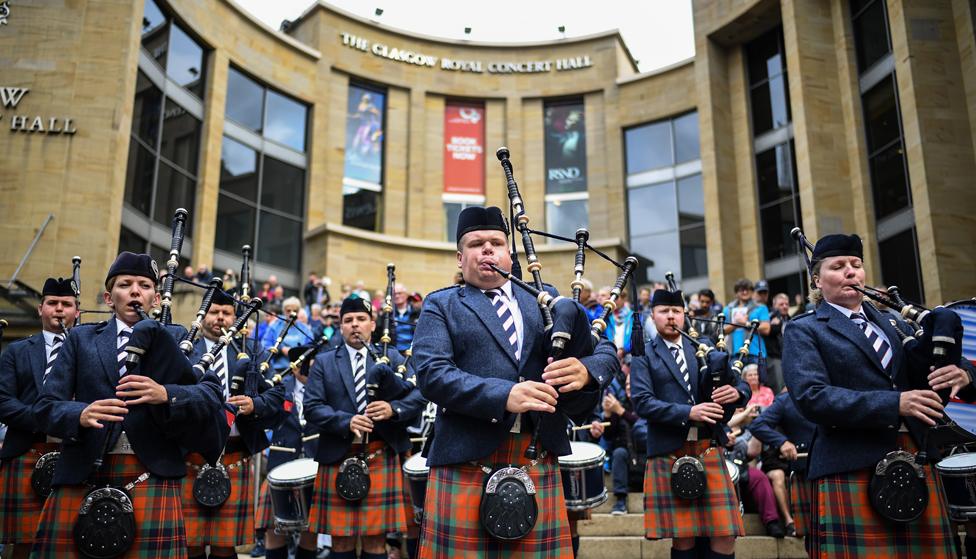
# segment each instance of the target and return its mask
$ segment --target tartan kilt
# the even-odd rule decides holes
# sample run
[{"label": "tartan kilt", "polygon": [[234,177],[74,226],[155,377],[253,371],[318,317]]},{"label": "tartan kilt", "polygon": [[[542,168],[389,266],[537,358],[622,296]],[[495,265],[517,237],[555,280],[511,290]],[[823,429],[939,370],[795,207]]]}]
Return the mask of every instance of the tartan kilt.
[{"label": "tartan kilt", "polygon": [[199,468],[207,462],[200,454],[194,453],[187,455],[187,474],[182,481],[183,508],[187,542],[189,546],[197,546],[233,547],[253,541],[254,509],[252,493],[251,459],[242,450],[225,454],[221,459],[227,470],[231,483],[230,497],[220,507],[210,508],[199,504],[193,496],[193,485],[198,476]]},{"label": "tartan kilt", "polygon": [[[693,442],[687,442],[671,456],[649,457],[645,468],[644,485],[644,519],[645,537],[650,539],[737,536],[745,534],[737,496],[727,469],[723,449],[710,446],[709,439]],[[684,456],[703,456],[706,479],[706,494],[699,500],[684,500],[673,495],[671,488],[671,469],[676,458]]]},{"label": "tartan kilt", "polygon": [[[133,544],[128,553],[124,555],[124,559],[185,559],[187,555],[183,516],[180,479],[166,479],[152,475],[146,480],[136,485],[130,493],[133,504],[136,532]],[[83,485],[55,486],[43,507],[30,557],[59,559],[66,557],[79,557],[73,537],[73,530],[80,508],[89,488]],[[131,482],[147,470],[134,454],[122,455],[111,454],[106,456],[101,473],[95,475],[93,481],[98,486],[110,485],[120,487]]]},{"label": "tartan kilt", "polygon": [[59,443],[36,442],[27,452],[20,456],[3,460],[0,464],[0,519],[0,543],[32,543],[44,503],[34,492],[31,485],[31,477],[34,466],[43,454],[58,451]]},{"label": "tartan kilt", "polygon": [[[481,526],[479,512],[486,476],[480,468],[472,464],[431,467],[426,496],[423,523],[421,528],[419,558],[423,559],[488,557],[493,558],[555,558],[572,559],[573,553],[559,466],[555,456],[547,455],[528,471],[537,491],[538,517],[533,532],[524,538],[514,541],[499,541],[487,534]],[[492,454],[478,462],[493,467],[528,464],[523,454],[531,439],[531,434],[511,434]]]},{"label": "tartan kilt", "polygon": [[[370,491],[362,501],[353,503],[342,499],[335,490],[335,481],[342,460],[333,464],[320,465],[315,482],[309,516],[310,532],[328,534],[334,537],[384,535],[390,532],[406,532],[407,526],[403,503],[403,475],[398,454],[383,441],[374,441],[368,444],[367,454],[383,450],[368,462],[370,479]],[[360,451],[357,443],[346,457],[356,456]]]},{"label": "tartan kilt", "polygon": [[789,488],[790,508],[794,521],[794,526],[796,531],[797,537],[802,537],[806,535],[808,531],[808,523],[811,519],[810,513],[811,501],[811,496],[813,489],[813,484],[807,480],[804,473],[798,472],[792,472],[790,479]]},{"label": "tartan kilt", "polygon": [[255,517],[255,530],[270,529],[274,529],[274,524],[273,511],[271,501],[270,487],[266,477],[261,486],[261,497],[258,502]]},{"label": "tartan kilt", "polygon": [[[931,466],[925,465],[925,469],[929,498],[927,507],[920,519],[908,524],[894,524],[880,517],[871,506],[868,488],[873,468],[830,475],[812,482],[813,493],[808,551],[811,558],[850,558],[883,557],[887,559],[912,558],[955,558],[954,538],[945,504],[940,480],[935,476]],[[903,433],[899,435],[899,447],[912,453],[917,449],[909,436]]]}]

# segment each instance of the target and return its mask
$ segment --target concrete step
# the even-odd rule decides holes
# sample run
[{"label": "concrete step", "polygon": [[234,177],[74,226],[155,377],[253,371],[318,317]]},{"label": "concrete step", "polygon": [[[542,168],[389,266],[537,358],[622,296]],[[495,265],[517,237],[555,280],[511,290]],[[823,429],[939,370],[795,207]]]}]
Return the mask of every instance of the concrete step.
[{"label": "concrete step", "polygon": [[[578,522],[580,536],[643,536],[643,514],[642,509],[630,509],[630,514],[615,516],[607,513],[595,512],[590,520],[585,520]],[[746,536],[766,536],[766,530],[757,514],[750,513],[744,515],[743,520]]]},{"label": "concrete step", "polygon": [[[670,559],[671,540],[650,541],[636,536],[610,537],[582,536],[580,542],[579,559]],[[738,539],[736,543],[736,557],[740,559],[798,559],[806,557],[801,540],[790,538],[779,540],[765,536],[746,536]]]}]

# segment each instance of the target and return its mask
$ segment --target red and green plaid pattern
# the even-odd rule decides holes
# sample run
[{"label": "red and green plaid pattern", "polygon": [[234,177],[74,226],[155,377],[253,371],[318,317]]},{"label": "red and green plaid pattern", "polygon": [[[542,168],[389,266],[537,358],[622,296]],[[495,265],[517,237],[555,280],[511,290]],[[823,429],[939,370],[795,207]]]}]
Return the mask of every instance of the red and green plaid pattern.
[{"label": "red and green plaid pattern", "polygon": [[[216,508],[211,508],[200,505],[193,496],[193,485],[199,472],[196,467],[188,466],[187,475],[183,480],[183,508],[187,542],[191,546],[199,546],[232,547],[252,542],[254,518],[250,461],[248,460],[239,466],[226,469],[232,485],[230,495],[224,504]],[[242,451],[225,454],[220,461],[226,466],[237,463],[245,457]],[[206,461],[200,454],[192,453],[187,456],[187,463],[194,466],[202,466]]]},{"label": "red and green plaid pattern", "polygon": [[2,491],[0,497],[0,543],[32,543],[34,538],[44,501],[36,496],[31,486],[31,477],[34,465],[44,453],[56,451],[59,445],[55,443],[42,443],[35,443],[29,451],[20,456],[4,460],[0,464],[0,487]]},{"label": "red and green plaid pattern", "polygon": [[[736,494],[726,467],[723,450],[716,447],[710,448],[710,440],[696,442],[687,442],[671,457],[654,457],[647,460],[644,479],[644,498],[645,510],[644,517],[645,537],[649,539],[732,536],[744,535],[744,528]],[[703,459],[707,483],[705,496],[696,500],[685,500],[674,496],[671,487],[671,469],[676,458],[687,455],[698,456],[704,454]]]},{"label": "red and green plaid pattern", "polygon": [[[532,533],[522,539],[510,542],[496,540],[486,533],[480,524],[479,509],[486,476],[480,468],[470,464],[431,467],[425,503],[419,555],[420,559],[449,558],[559,558],[572,559],[573,555],[560,471],[556,457],[549,455],[528,471],[537,491],[538,518]],[[530,434],[515,434],[508,437],[504,443],[489,456],[479,462],[490,467],[527,464],[523,454],[530,440]]]},{"label": "red and green plaid pattern", "polygon": [[789,491],[790,491],[790,507],[794,522],[795,529],[798,537],[802,537],[806,535],[808,531],[808,523],[810,520],[811,494],[813,490],[812,483],[808,481],[803,473],[795,472],[791,475]]},{"label": "red and green plaid pattern", "polygon": [[[129,494],[133,502],[136,531],[134,543],[124,559],[182,559],[187,557],[181,494],[181,480],[152,477],[138,484]],[[72,533],[82,503],[89,490],[85,485],[56,486],[44,504],[32,550],[32,557],[58,559],[78,556]],[[111,485],[119,487],[133,481],[146,470],[135,455],[107,455],[101,473],[95,476],[93,482],[99,486]]]},{"label": "red and green plaid pattern", "polygon": [[[929,497],[928,505],[922,517],[911,523],[895,524],[880,517],[871,506],[868,492],[871,470],[865,469],[826,476],[814,482],[816,492],[812,504],[808,551],[811,558],[830,558],[853,559],[880,557],[887,559],[910,558],[914,559],[955,557],[954,538],[943,501],[941,483],[933,474],[933,468],[925,466]],[[914,452],[916,448],[907,434],[900,434],[898,443],[904,450]]]},{"label": "red and green plaid pattern", "polygon": [[[383,440],[369,443],[367,454],[384,450],[368,462],[370,478],[370,491],[362,501],[354,503],[342,499],[335,491],[335,479],[342,461],[328,465],[320,465],[313,492],[312,503],[310,507],[310,532],[323,533],[338,537],[381,535],[390,532],[406,532],[407,527],[403,504],[403,476],[398,455]],[[357,455],[360,447],[355,444],[348,457]]]},{"label": "red and green plaid pattern", "polygon": [[261,485],[261,496],[257,504],[257,509],[255,515],[255,530],[274,529],[273,509],[272,511],[270,488],[266,478]]}]

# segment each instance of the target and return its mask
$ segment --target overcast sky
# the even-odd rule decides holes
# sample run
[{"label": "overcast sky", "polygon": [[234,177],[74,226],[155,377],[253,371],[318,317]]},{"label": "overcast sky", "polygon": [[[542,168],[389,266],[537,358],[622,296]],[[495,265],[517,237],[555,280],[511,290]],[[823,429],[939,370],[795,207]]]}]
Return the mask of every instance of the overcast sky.
[{"label": "overcast sky", "polygon": [[[469,39],[475,41],[520,41],[557,39],[564,36],[557,28],[565,25],[565,37],[572,37],[615,29],[619,30],[643,73],[692,57],[694,53],[691,0],[530,0],[501,0],[474,2],[439,0],[386,1],[382,0],[329,0],[327,3],[384,25],[448,39]],[[272,27],[277,29],[283,19],[297,19],[315,0],[236,0],[239,4]],[[472,27],[470,35],[464,35],[464,27]],[[375,16],[376,7],[384,10],[381,16]]]}]

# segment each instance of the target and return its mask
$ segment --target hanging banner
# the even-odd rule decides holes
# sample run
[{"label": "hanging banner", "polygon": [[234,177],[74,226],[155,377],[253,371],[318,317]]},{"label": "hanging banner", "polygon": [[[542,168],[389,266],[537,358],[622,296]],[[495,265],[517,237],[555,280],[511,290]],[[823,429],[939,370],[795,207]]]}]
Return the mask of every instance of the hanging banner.
[{"label": "hanging banner", "polygon": [[484,108],[479,106],[456,104],[447,104],[445,110],[444,137],[444,193],[484,195],[485,170],[484,151]]},{"label": "hanging banner", "polygon": [[348,188],[365,188],[377,191],[382,191],[385,93],[350,84],[348,98],[343,185]]},{"label": "hanging banner", "polygon": [[586,148],[584,106],[582,102],[563,103],[565,102],[547,104],[544,115],[545,143],[546,193],[551,194],[587,191],[586,169]]}]

